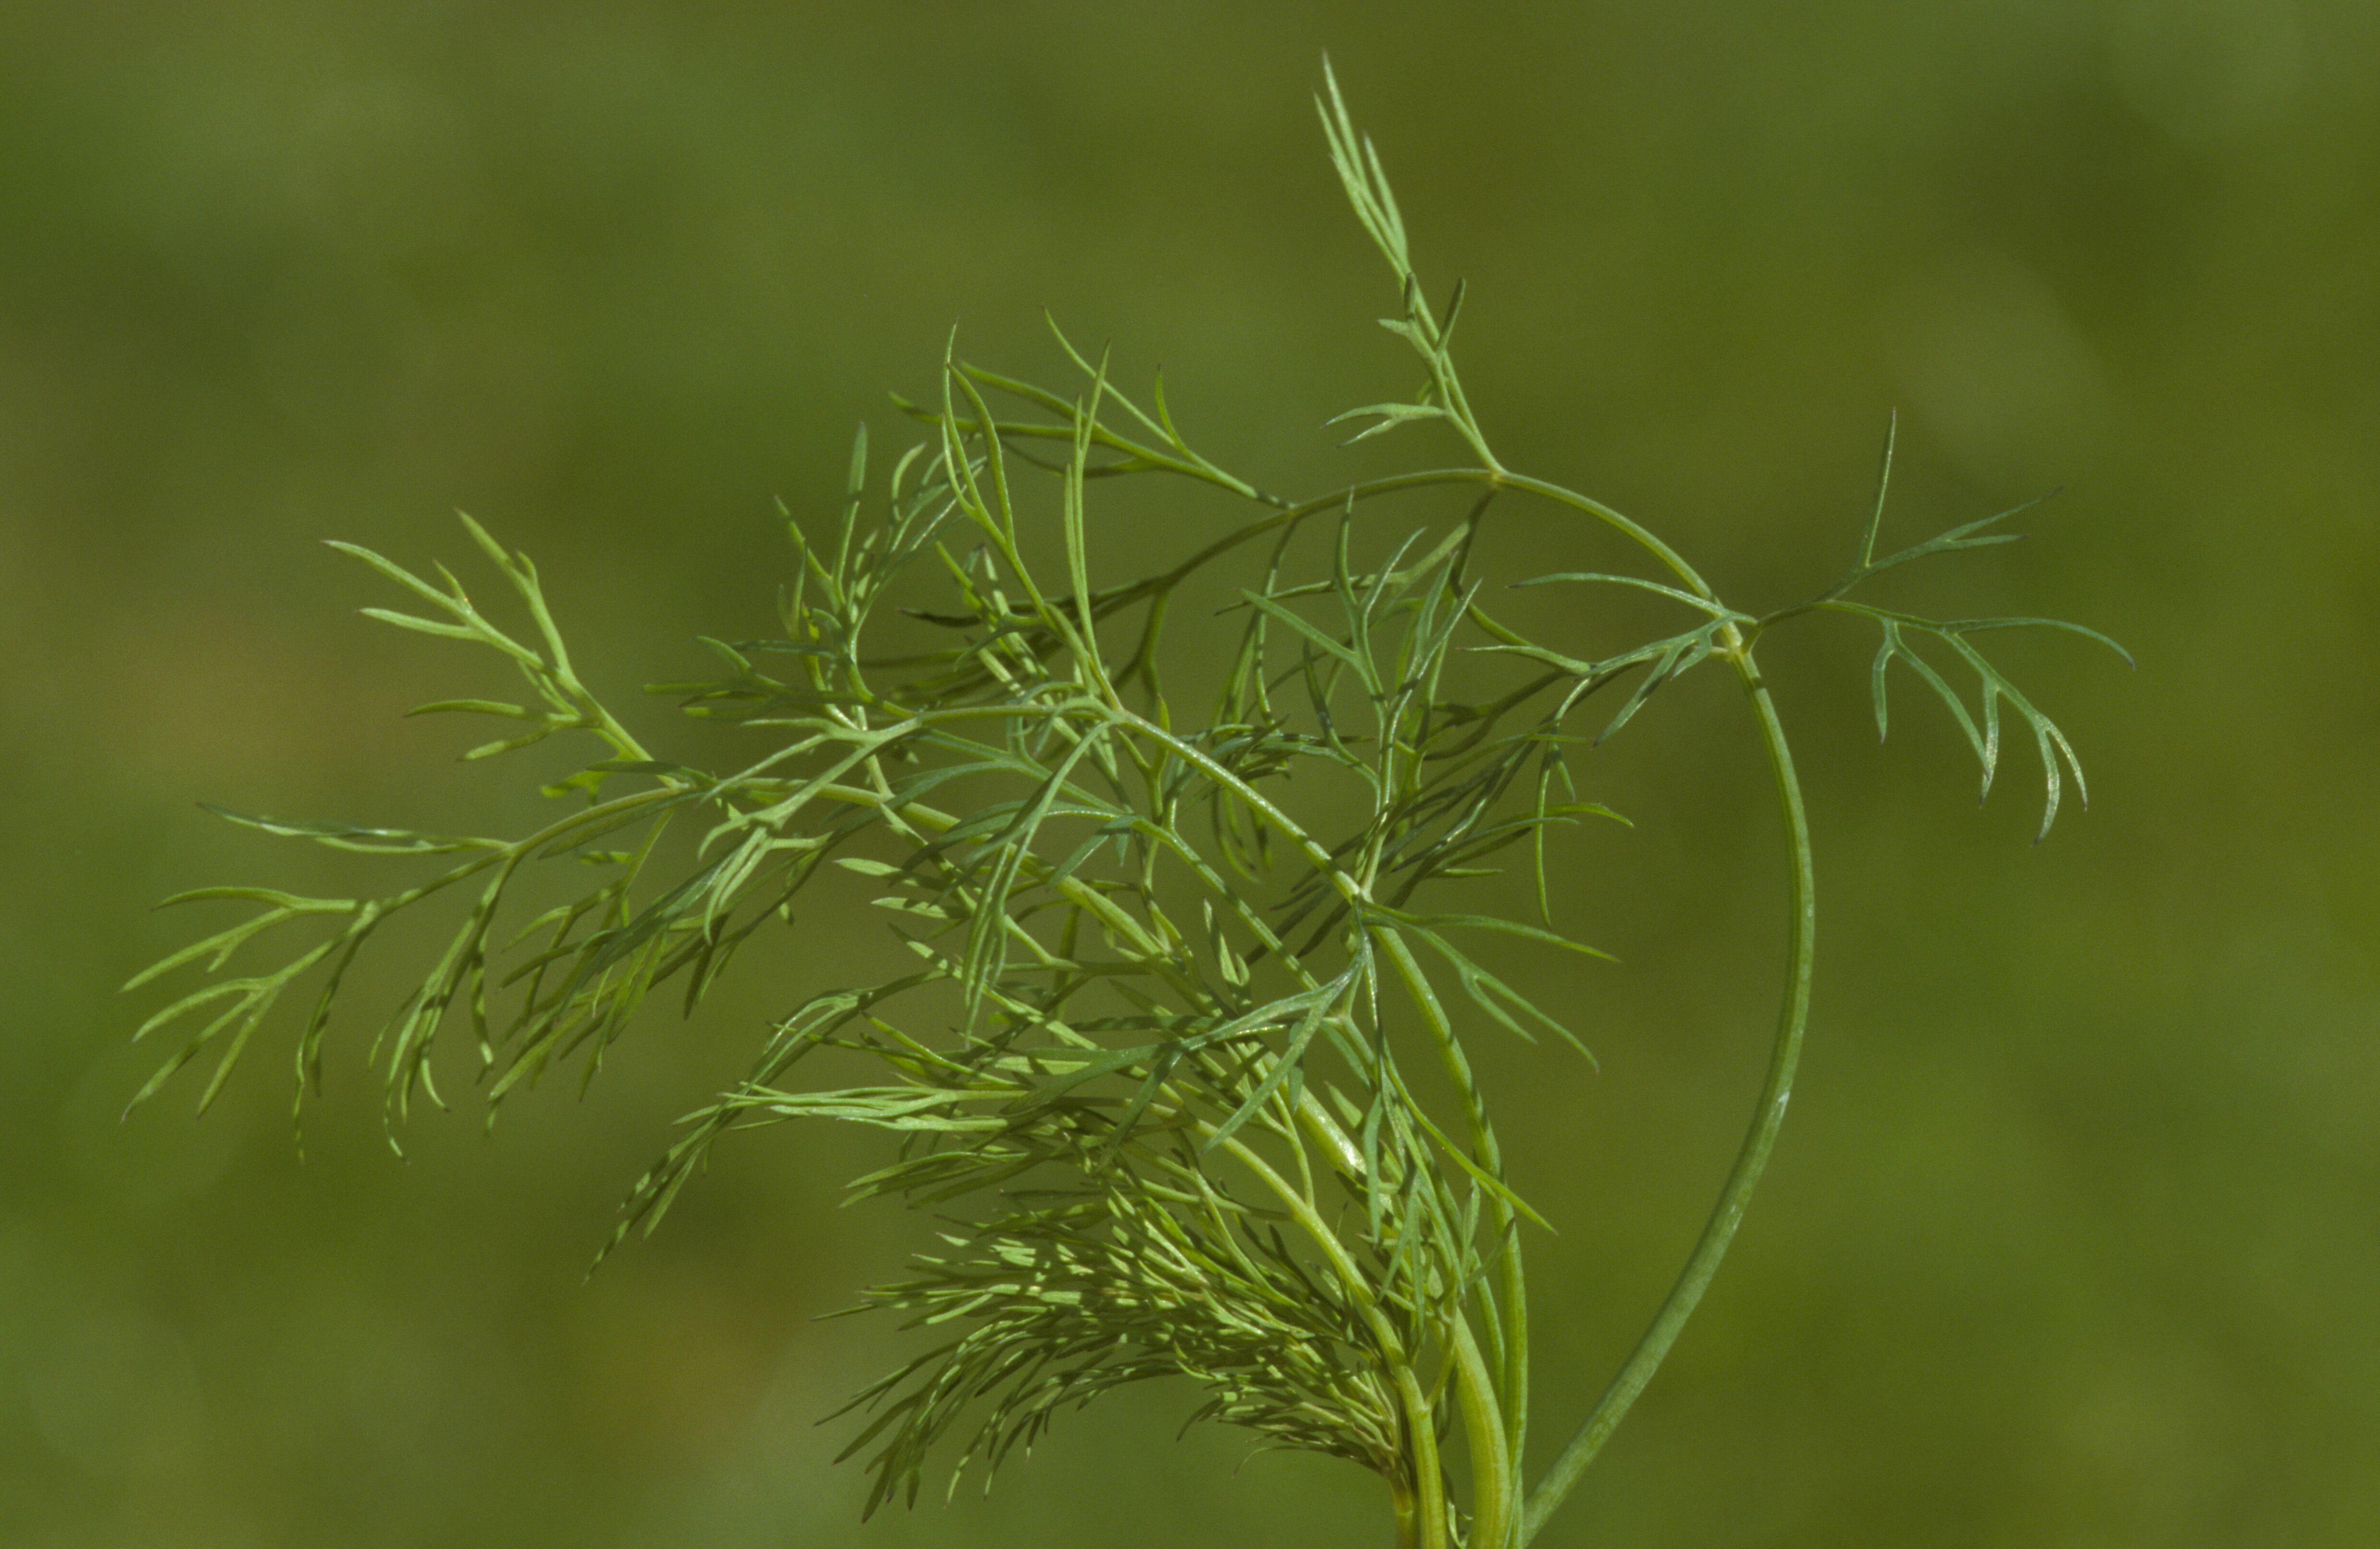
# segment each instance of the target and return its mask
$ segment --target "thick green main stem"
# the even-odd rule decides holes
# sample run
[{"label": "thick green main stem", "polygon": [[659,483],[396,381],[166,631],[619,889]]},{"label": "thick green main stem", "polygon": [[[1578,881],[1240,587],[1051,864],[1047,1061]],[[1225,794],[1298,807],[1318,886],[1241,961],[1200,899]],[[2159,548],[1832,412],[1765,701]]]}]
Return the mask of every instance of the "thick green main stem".
[{"label": "thick green main stem", "polygon": [[1791,904],[1787,979],[1770,1062],[1753,1122],[1697,1244],[1668,1297],[1622,1368],[1527,1501],[1520,1529],[1520,1543],[1531,1541],[1562,1502],[1658,1369],[1719,1267],[1766,1166],[1789,1100],[1806,1023],[1813,962],[1815,922],[1815,879],[1806,818],[1797,776],[1773,701],[1746,647],[1730,637],[1733,664],[1747,694],[1768,756],[1790,851]]},{"label": "thick green main stem", "polygon": [[[1396,1332],[1366,1288],[1367,1283],[1331,1226],[1318,1215],[1311,1203],[1246,1144],[1235,1138],[1224,1140],[1224,1147],[1270,1191],[1324,1254],[1363,1319],[1369,1325],[1388,1361],[1405,1422],[1415,1489],[1410,1500],[1392,1485],[1392,1498],[1398,1519],[1401,1548],[1409,1542],[1418,1549],[1453,1549],[1431,1397],[1424,1392],[1413,1357],[1403,1350]],[[1196,1127],[1212,1136],[1214,1126],[1201,1121]]]},{"label": "thick green main stem", "polygon": [[[1474,1487],[1472,1543],[1478,1549],[1507,1549],[1522,1501],[1518,1474],[1527,1398],[1527,1318],[1515,1213],[1508,1203],[1494,1199],[1489,1205],[1491,1222],[1501,1242],[1498,1262],[1501,1320],[1497,1317],[1497,1298],[1481,1297],[1482,1324],[1494,1339],[1500,1368],[1491,1375],[1462,1313],[1452,1315],[1459,1400],[1469,1438]],[[1410,994],[1463,1107],[1472,1133],[1476,1161],[1493,1177],[1504,1176],[1500,1151],[1468,1061],[1437,996],[1399,932],[1382,929],[1378,936],[1384,953]]]}]

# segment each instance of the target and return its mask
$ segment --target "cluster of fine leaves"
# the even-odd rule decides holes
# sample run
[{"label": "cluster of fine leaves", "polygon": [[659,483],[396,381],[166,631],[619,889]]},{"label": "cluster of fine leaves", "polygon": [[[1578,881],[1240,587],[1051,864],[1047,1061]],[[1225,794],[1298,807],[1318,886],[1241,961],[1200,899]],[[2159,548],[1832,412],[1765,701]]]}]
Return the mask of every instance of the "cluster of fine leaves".
[{"label": "cluster of fine leaves", "polygon": [[[465,756],[502,756],[564,732],[595,738],[601,756],[548,788],[564,815],[517,838],[458,837],[224,814],[263,831],[432,868],[403,889],[359,899],[216,887],[167,901],[241,901],[256,912],[144,971],[135,985],[196,962],[212,976],[140,1030],[191,1029],[140,1096],[211,1052],[210,1102],[269,1012],[303,979],[314,997],[294,1047],[299,1099],[318,1082],[324,1035],[349,965],[392,915],[450,896],[462,917],[376,1036],[392,1132],[432,1081],[441,1041],[467,1023],[490,1108],[562,1060],[590,1077],[646,998],[668,985],[690,1009],[745,943],[772,925],[800,949],[818,912],[870,903],[898,943],[901,972],[816,993],[781,1018],[744,1079],[698,1112],[631,1197],[620,1230],[652,1227],[726,1131],[792,1119],[828,1119],[888,1131],[892,1158],[852,1188],[934,1212],[941,1234],[906,1278],[862,1296],[930,1331],[926,1349],[854,1400],[875,1505],[915,1495],[936,1443],[991,1468],[1067,1407],[1145,1377],[1186,1377],[1204,1392],[1196,1414],[1375,1470],[1402,1498],[1442,1499],[1437,1446],[1453,1387],[1490,1420],[1470,1444],[1520,1454],[1527,1375],[1517,1234],[1524,1220],[1463,1044],[1472,1029],[1570,1033],[1474,955],[1483,932],[1584,954],[1550,926],[1546,835],[1608,811],[1574,798],[1566,755],[1630,723],[1658,689],[1800,611],[1851,611],[1882,627],[1876,696],[1897,657],[1946,699],[1991,777],[2004,699],[2036,731],[2054,817],[2065,738],[1974,651],[1970,635],[2031,619],[1937,623],[1848,600],[1852,587],[1905,561],[1993,541],[1977,523],[1878,562],[1873,519],[1852,574],[1818,599],[1762,617],[1723,606],[1660,544],[1607,508],[1502,468],[1465,400],[1450,349],[1461,294],[1440,313],[1425,304],[1388,181],[1332,90],[1322,112],[1333,160],[1360,221],[1396,272],[1402,314],[1385,321],[1424,363],[1419,393],[1353,412],[1380,430],[1442,423],[1473,461],[1288,502],[1192,450],[1157,382],[1144,407],[1058,333],[1080,380],[1065,393],[946,358],[938,403],[903,405],[928,434],[883,471],[859,435],[840,514],[791,530],[797,563],[772,639],[715,642],[716,676],[655,686],[692,715],[745,728],[760,752],[737,767],[705,768],[656,757],[578,680],[530,563],[468,526],[529,628],[500,627],[443,567],[433,581],[351,548],[412,600],[384,623],[496,651],[528,684],[524,703],[454,699],[420,708],[504,720],[509,732]],[[1484,607],[1474,541],[1503,490],[1542,494],[1633,536],[1682,582],[1576,571],[1535,579],[1650,588],[1694,615],[1679,632],[1591,660],[1522,637]],[[1094,490],[1143,473],[1189,478],[1232,495],[1245,513],[1167,571],[1102,586]],[[1238,637],[1220,671],[1184,696],[1163,680],[1167,612],[1194,576],[1227,603]],[[1376,496],[1436,484],[1465,490],[1460,516],[1398,543],[1358,538],[1359,512]],[[1536,872],[1538,915],[1520,920],[1463,906],[1461,883],[1518,855]],[[270,971],[223,976],[232,955],[282,925],[329,927]],[[1973,712],[1913,645],[1923,635],[1983,675]],[[661,873],[670,827],[689,828],[694,861]],[[520,898],[559,873],[562,902],[540,910]],[[1615,686],[1610,710],[1573,730],[1585,700]],[[865,1084],[807,1080],[862,1062]],[[1407,1070],[1428,1064],[1436,1113]],[[1043,534],[1062,559],[1037,573]]]},{"label": "cluster of fine leaves", "polygon": [[[993,1463],[1066,1405],[1148,1375],[1189,1375],[1208,1389],[1200,1413],[1395,1476],[1411,1464],[1397,1377],[1439,1357],[1466,1299],[1482,1295],[1482,1226],[1525,1207],[1417,1102],[1388,1039],[1383,994],[1448,1032],[1451,1003],[1514,1030],[1560,1027],[1472,956],[1462,936],[1484,928],[1584,951],[1538,925],[1424,907],[1426,884],[1479,875],[1495,853],[1603,808],[1559,800],[1563,717],[1595,683],[1541,670],[1485,702],[1448,698],[1440,684],[1463,633],[1501,649],[1463,571],[1480,513],[1359,571],[1342,502],[1273,509],[1210,549],[1270,555],[1239,596],[1242,635],[1202,730],[1181,731],[1156,669],[1165,604],[1196,566],[1124,587],[1090,587],[1086,490],[1116,463],[1111,410],[1147,420],[1091,367],[1055,489],[1069,575],[1046,587],[1020,555],[1014,470],[973,369],[953,365],[934,442],[908,452],[870,500],[863,431],[841,521],[818,538],[793,527],[799,565],[777,639],[710,644],[727,670],[713,680],[654,685],[695,714],[766,732],[770,752],[729,772],[656,761],[577,682],[528,564],[470,527],[539,626],[533,646],[503,632],[443,569],[438,586],[356,550],[430,610],[373,614],[398,626],[492,647],[519,666],[540,706],[457,700],[427,707],[528,721],[528,731],[467,756],[504,753],[563,729],[594,732],[610,755],[548,790],[581,805],[528,837],[500,841],[243,817],[238,822],[347,850],[461,857],[412,889],[360,902],[217,888],[181,897],[255,900],[263,910],[142,974],[228,954],[269,927],[320,915],[338,929],[267,974],[218,980],[152,1018],[152,1028],[225,1000],[152,1083],[221,1039],[210,1098],[284,987],[329,962],[297,1057],[310,1082],[341,974],[382,920],[445,889],[471,900],[449,944],[382,1034],[393,1119],[426,1092],[441,1030],[468,1016],[492,1100],[577,1050],[589,1073],[643,997],[675,977],[691,1003],[743,942],[823,879],[868,892],[916,962],[905,975],[818,995],[783,1018],[747,1079],[702,1112],[632,1199],[626,1222],[652,1223],[726,1129],[806,1116],[895,1131],[901,1158],[854,1187],[941,1210],[972,1196],[981,1217],[867,1301],[964,1331],[864,1394],[878,1497],[916,1489],[927,1448],[986,1398],[969,1454]],[[939,570],[951,601],[916,614],[947,643],[879,660],[862,644],[898,575]],[[1309,765],[1339,771],[1363,794],[1339,831],[1308,832],[1273,795]],[[532,861],[596,867],[601,884],[524,922],[502,918],[508,889]],[[631,902],[662,829],[684,815],[702,822],[698,867]],[[797,1063],[830,1047],[880,1061],[879,1084],[820,1092],[790,1084]],[[1313,519],[1331,525],[1324,579],[1285,586],[1278,573],[1290,539]]]},{"label": "cluster of fine leaves", "polygon": [[[989,1207],[908,1280],[866,1299],[961,1331],[864,1395],[878,1495],[916,1490],[925,1452],[977,1399],[989,1400],[965,1454],[995,1463],[1064,1405],[1148,1375],[1190,1375],[1208,1390],[1201,1413],[1397,1476],[1410,1466],[1397,1378],[1440,1356],[1465,1301],[1482,1293],[1482,1221],[1509,1219],[1519,1202],[1416,1102],[1387,1035],[1383,996],[1444,1025],[1446,995],[1508,1026],[1551,1023],[1460,944],[1473,927],[1571,945],[1536,925],[1422,908],[1420,890],[1595,807],[1540,799],[1559,761],[1562,701],[1550,673],[1486,704],[1446,698],[1439,689],[1475,590],[1462,573],[1476,520],[1358,573],[1343,513],[1318,507],[1257,520],[1234,537],[1276,539],[1262,586],[1241,588],[1242,637],[1204,728],[1186,732],[1159,682],[1156,644],[1174,582],[1093,588],[1085,508],[1108,409],[1136,412],[1087,364],[1087,401],[1066,408],[1070,454],[1057,482],[1067,584],[1045,587],[1020,554],[1014,469],[977,373],[952,368],[931,482],[868,535],[802,543],[803,578],[787,606],[786,671],[762,672],[758,644],[735,648],[731,676],[678,688],[696,710],[772,730],[786,753],[722,781],[755,798],[719,835],[722,851],[793,849],[871,882],[917,967],[892,982],[821,995],[789,1017],[747,1082],[705,1112],[631,1202],[631,1221],[656,1216],[724,1130],[754,1121],[824,1116],[899,1131],[902,1157],[856,1188],[937,1207],[971,1196]],[[950,643],[878,664],[858,645],[892,569],[930,550],[957,601],[924,616]],[[1276,795],[1304,768],[1343,774],[1361,797],[1341,831],[1310,832]],[[830,1047],[880,1060],[880,1085],[803,1092],[787,1080],[797,1060]],[[1281,586],[1278,556],[1305,516],[1338,521],[1327,580]],[[915,1000],[949,1007],[953,1037],[923,1039],[900,1009]],[[1186,457],[1166,419],[1153,419],[1163,447]]]}]

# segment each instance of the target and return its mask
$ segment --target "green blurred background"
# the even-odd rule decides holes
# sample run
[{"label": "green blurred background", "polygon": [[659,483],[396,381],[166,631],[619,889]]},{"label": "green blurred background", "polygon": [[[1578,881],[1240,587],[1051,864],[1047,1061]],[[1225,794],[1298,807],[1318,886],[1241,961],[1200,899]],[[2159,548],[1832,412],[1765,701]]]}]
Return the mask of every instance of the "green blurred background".
[{"label": "green blurred background", "polygon": [[[1355,1471],[1174,1432],[1189,1396],[1151,1390],[1066,1424],[990,1495],[856,1524],[864,1481],[817,1420],[905,1347],[890,1325],[810,1321],[895,1268],[926,1223],[834,1204],[865,1146],[783,1130],[731,1148],[654,1240],[580,1277],[669,1121],[735,1072],[790,981],[749,963],[689,1026],[655,1015],[581,1102],[559,1082],[482,1138],[476,1106],[415,1121],[393,1158],[351,1017],[301,1165],[289,1140],[285,1026],[194,1128],[195,1083],[116,1122],[152,1061],[114,986],[200,923],[143,909],[173,889],[234,880],[352,891],[370,868],[213,824],[192,803],[433,827],[517,822],[517,776],[450,762],[468,732],[396,711],[503,683],[493,669],[356,619],[376,585],[313,540],[343,536],[412,563],[465,555],[456,505],[537,556],[589,672],[668,746],[673,717],[634,685],[698,669],[691,635],[761,634],[785,556],[771,501],[827,510],[856,418],[895,431],[882,389],[924,393],[954,320],[975,357],[1050,371],[1045,302],[1141,378],[1160,359],[1193,440],[1271,487],[1320,490],[1355,466],[1318,422],[1409,387],[1411,366],[1370,322],[1392,299],[1331,185],[1307,100],[1327,45],[1396,180],[1428,276],[1468,276],[1465,376],[1507,462],[1600,494],[1673,538],[1733,599],[1772,605],[1823,585],[1847,562],[1888,408],[1903,413],[1896,532],[1910,539],[2064,484],[2024,543],[1895,584],[1905,606],[2081,616],[2135,648],[2138,674],[2074,641],[2009,640],[2008,663],[2078,743],[2097,802],[2030,848],[2038,786],[2022,745],[1980,815],[1957,733],[1904,683],[1892,743],[1875,744],[1861,634],[1822,620],[1766,653],[1807,767],[1826,915],[1810,1056],[1770,1181],[1704,1312],[1545,1545],[2364,1545],[2380,1541],[2380,12],[2363,0],[1258,5],[89,4],[0,12],[0,624],[8,1023],[0,1103],[0,1543],[35,1546],[1379,1544],[1387,1515]],[[1545,1447],[1582,1413],[1689,1244],[1754,1092],[1779,940],[1777,846],[1741,708],[1712,675],[1585,766],[1584,789],[1638,819],[1579,852],[1560,910],[1626,965],[1536,986],[1586,1026],[1602,1075],[1551,1049],[1492,1049],[1520,1181],[1563,1228],[1535,1249]],[[1104,506],[1107,554],[1174,552],[1221,504],[1153,493]],[[1576,528],[1512,505],[1533,557],[1617,558]],[[386,954],[356,1005],[397,992]],[[1407,431],[1383,455],[1442,460]]]}]

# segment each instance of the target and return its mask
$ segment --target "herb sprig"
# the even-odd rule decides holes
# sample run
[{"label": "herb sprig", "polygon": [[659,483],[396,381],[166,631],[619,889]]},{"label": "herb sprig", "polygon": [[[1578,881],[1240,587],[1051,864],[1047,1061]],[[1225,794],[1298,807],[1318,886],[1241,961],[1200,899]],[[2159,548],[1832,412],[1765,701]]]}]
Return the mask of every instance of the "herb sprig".
[{"label": "herb sprig", "polygon": [[[1469,459],[1287,501],[1228,471],[1184,440],[1159,379],[1143,407],[1050,323],[1079,380],[1053,390],[945,356],[937,402],[900,405],[928,433],[880,476],[861,429],[838,517],[815,530],[789,523],[797,565],[772,639],[710,642],[718,675],[656,686],[688,713],[759,732],[767,750],[738,768],[707,768],[654,756],[577,677],[532,564],[464,522],[532,627],[500,628],[443,566],[434,582],[349,544],[420,611],[366,610],[394,626],[494,650],[521,672],[528,701],[447,700],[419,708],[514,723],[466,758],[500,757],[566,732],[593,737],[601,756],[546,789],[568,812],[520,837],[454,836],[222,814],[262,831],[374,856],[439,857],[443,871],[373,898],[310,898],[262,888],[205,888],[165,902],[239,901],[257,912],[137,974],[128,988],[201,960],[210,982],[151,1016],[138,1035],[193,1026],[136,1101],[209,1052],[206,1107],[285,991],[318,970],[321,986],[294,1049],[301,1107],[347,969],[389,917],[454,894],[464,918],[376,1038],[392,1144],[452,1028],[468,1023],[490,1107],[573,1058],[587,1081],[650,995],[674,984],[690,1010],[744,943],[773,922],[807,940],[798,904],[852,895],[883,910],[906,971],[812,996],[778,1021],[744,1079],[701,1109],[631,1194],[616,1236],[652,1228],[729,1130],[826,1119],[887,1131],[894,1154],[850,1191],[937,1212],[939,1244],[859,1305],[901,1313],[936,1342],[853,1399],[875,1507],[915,1496],[941,1443],[989,1474],[1068,1408],[1145,1378],[1186,1377],[1205,1395],[1195,1414],[1370,1469],[1386,1482],[1402,1545],[1507,1549],[1538,1531],[1656,1370],[1727,1251],[1782,1120],[1806,1019],[1815,919],[1809,838],[1791,756],[1754,651],[1767,630],[1810,612],[1852,613],[1881,631],[1871,687],[1882,733],[1888,667],[1900,660],[1949,708],[1992,785],[2004,702],[2033,730],[2045,772],[2044,836],[2078,767],[2065,734],[1978,651],[1973,635],[2023,624],[2096,633],[2031,617],[1937,621],[1852,599],[1877,573],[2010,539],[1990,516],[1877,560],[1891,445],[1852,569],[1814,599],[1762,614],[1729,606],[1673,549],[1604,503],[1502,465],[1465,395],[1451,348],[1463,294],[1429,307],[1386,175],[1327,70],[1319,110],[1331,161],[1360,224],[1394,272],[1400,312],[1383,321],[1424,367],[1416,394],[1348,410],[1358,441],[1439,422]],[[1601,1400],[1532,1487],[1524,1485],[1530,1361],[1524,1243],[1540,1218],[1511,1180],[1464,1040],[1481,1026],[1585,1044],[1472,953],[1477,932],[1599,957],[1552,928],[1547,834],[1616,815],[1575,793],[1570,755],[1631,726],[1660,688],[1713,661],[1737,678],[1766,746],[1791,859],[1789,970],[1768,1073],[1744,1144],[1682,1277]],[[1504,497],[1535,499],[1621,534],[1656,573],[1564,572],[1512,581],[1648,589],[1686,611],[1679,630],[1597,660],[1524,637],[1489,612],[1475,542]],[[1145,474],[1192,478],[1253,508],[1171,568],[1123,585],[1094,586],[1096,487]],[[1240,635],[1219,674],[1190,696],[1168,692],[1160,670],[1168,611],[1194,580],[1223,576]],[[1472,492],[1462,516],[1359,562],[1371,502],[1433,486]],[[1449,893],[1510,851],[1528,857],[1537,918],[1482,913]],[[250,940],[309,920],[333,928],[267,973],[216,976]],[[873,1063],[873,1083],[820,1089],[796,1079],[822,1050]],[[516,921],[526,877],[590,874],[563,902]],[[700,826],[692,869],[648,882],[672,824]],[[1024,551],[1052,503],[1063,570],[1038,574]],[[1917,646],[1953,654],[1980,680],[1973,709]],[[895,603],[937,574],[948,600],[926,610]],[[1292,798],[1317,783],[1352,795],[1336,805]]]}]

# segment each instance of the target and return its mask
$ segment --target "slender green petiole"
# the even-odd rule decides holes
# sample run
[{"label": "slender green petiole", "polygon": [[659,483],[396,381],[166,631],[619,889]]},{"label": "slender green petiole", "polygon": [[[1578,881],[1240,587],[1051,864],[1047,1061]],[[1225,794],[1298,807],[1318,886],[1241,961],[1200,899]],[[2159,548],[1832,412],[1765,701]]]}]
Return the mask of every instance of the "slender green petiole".
[{"label": "slender green petiole", "polygon": [[1790,856],[1790,907],[1787,975],[1770,1060],[1750,1128],[1699,1239],[1671,1290],[1618,1374],[1529,1497],[1520,1528],[1524,1544],[1533,1538],[1569,1494],[1653,1376],[1698,1304],[1725,1255],[1767,1163],[1790,1098],[1807,1018],[1815,945],[1815,877],[1805,812],[1795,767],[1771,696],[1748,650],[1739,649],[1732,661],[1753,709],[1770,768]]}]

